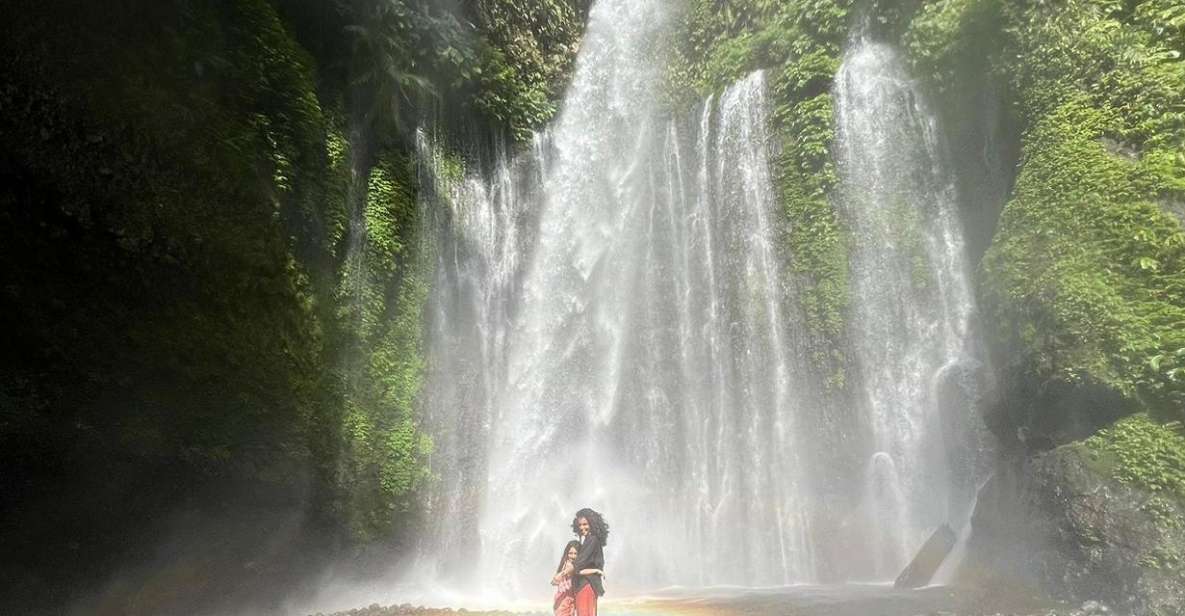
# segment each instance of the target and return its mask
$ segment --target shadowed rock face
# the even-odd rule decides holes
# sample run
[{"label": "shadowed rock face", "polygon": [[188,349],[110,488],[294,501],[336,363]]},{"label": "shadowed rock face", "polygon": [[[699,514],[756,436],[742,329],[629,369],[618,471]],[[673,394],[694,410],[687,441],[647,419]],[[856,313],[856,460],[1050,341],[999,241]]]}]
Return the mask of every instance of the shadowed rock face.
[{"label": "shadowed rock face", "polygon": [[1179,569],[1179,556],[1185,553],[1185,530],[1156,523],[1146,506],[1153,494],[1108,480],[1089,464],[1083,446],[1071,445],[1040,453],[1021,462],[1004,463],[982,491],[972,521],[972,534],[963,581],[1017,584],[1045,589],[1057,597],[1100,600],[1119,609],[1121,613],[1178,615],[1185,613],[1185,587]]}]

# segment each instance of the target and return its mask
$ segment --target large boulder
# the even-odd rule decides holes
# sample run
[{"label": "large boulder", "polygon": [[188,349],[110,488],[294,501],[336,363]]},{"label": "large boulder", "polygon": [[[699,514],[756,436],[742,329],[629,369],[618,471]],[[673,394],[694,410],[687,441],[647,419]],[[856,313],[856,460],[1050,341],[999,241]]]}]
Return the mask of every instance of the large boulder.
[{"label": "large boulder", "polygon": [[1114,480],[1080,442],[1003,463],[981,492],[973,517],[968,556],[961,573],[964,583],[1022,585],[1038,588],[1058,598],[1073,601],[1097,600],[1134,615],[1163,616],[1185,616],[1185,529],[1181,523],[1183,508],[1175,501]]}]

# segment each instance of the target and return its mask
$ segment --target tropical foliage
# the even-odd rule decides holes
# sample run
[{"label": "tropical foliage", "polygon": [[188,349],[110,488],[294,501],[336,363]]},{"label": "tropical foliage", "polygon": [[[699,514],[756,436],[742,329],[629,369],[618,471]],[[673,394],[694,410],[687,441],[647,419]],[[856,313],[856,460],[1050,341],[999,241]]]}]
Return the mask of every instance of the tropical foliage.
[{"label": "tropical foliage", "polygon": [[367,120],[393,124],[396,130],[405,130],[407,121],[435,107],[455,107],[484,117],[520,141],[554,114],[556,97],[566,82],[566,75],[575,55],[587,4],[578,0],[520,0],[516,2],[478,1],[452,6],[427,0],[394,0],[387,2],[353,0],[344,4],[341,11],[351,43],[349,75]]},{"label": "tropical foliage", "polygon": [[[1185,437],[1182,433],[1180,422],[1165,424],[1154,421],[1142,413],[1118,422],[1113,428],[1103,430],[1085,441],[1093,459],[1104,462],[1107,470],[1121,482],[1139,486],[1153,493],[1185,503]],[[1179,519],[1171,521],[1181,523]]]}]

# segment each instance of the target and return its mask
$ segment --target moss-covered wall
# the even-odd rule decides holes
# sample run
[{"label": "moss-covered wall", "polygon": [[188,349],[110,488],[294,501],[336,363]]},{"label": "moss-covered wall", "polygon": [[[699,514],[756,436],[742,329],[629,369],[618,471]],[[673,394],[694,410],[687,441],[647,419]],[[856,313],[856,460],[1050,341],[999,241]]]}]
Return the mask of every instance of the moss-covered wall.
[{"label": "moss-covered wall", "polygon": [[355,232],[361,235],[348,247],[334,302],[342,338],[336,368],[344,382],[343,453],[336,472],[337,481],[347,488],[337,504],[354,536],[371,540],[389,533],[393,522],[411,512],[413,491],[427,479],[426,457],[432,442],[418,430],[416,401],[423,379],[422,313],[427,296],[430,253],[422,239],[419,207],[413,190],[416,185],[413,163],[403,154],[389,153],[380,156],[365,180],[364,200],[357,204]]},{"label": "moss-covered wall", "polygon": [[251,504],[310,508],[307,486],[326,481],[319,465],[335,454],[336,394],[328,387],[324,287],[333,274],[333,252],[345,218],[344,203],[330,198],[325,116],[316,95],[310,59],[291,39],[271,6],[264,2],[165,3],[110,5],[36,4],[13,9],[5,25],[0,199],[8,239],[0,251],[6,287],[0,305],[6,336],[0,441],[5,499],[6,581],[14,584],[7,598],[59,595],[59,589],[88,590],[146,535],[154,534],[170,509],[187,506],[216,488],[257,493]]},{"label": "moss-covered wall", "polygon": [[[576,53],[589,3],[585,0],[394,0],[388,3],[371,0],[339,0],[347,40],[326,51],[338,62],[353,92],[352,109],[383,132],[404,132],[414,123],[425,121],[429,109],[436,108],[435,120],[455,131],[475,122],[483,133],[493,128],[519,142],[554,115]],[[311,19],[302,0],[278,0],[306,21]]]},{"label": "moss-covered wall", "polygon": [[514,2],[499,0],[476,0],[469,10],[488,39],[481,68],[482,77],[476,96],[476,106],[483,113],[506,125],[515,139],[524,140],[531,131],[556,114],[558,99],[567,83],[591,0],[521,0]]},{"label": "moss-covered wall", "polygon": [[[1006,86],[1008,103],[1021,128],[1021,151],[1016,181],[981,269],[981,298],[999,356],[1010,372],[1033,376],[1038,388],[1054,382],[1100,385],[1117,393],[1132,405],[1177,414],[1185,404],[1184,338],[1185,302],[1182,287],[1185,276],[1185,234],[1168,206],[1181,200],[1185,185],[1185,112],[1185,64],[1182,60],[1185,12],[1177,3],[1082,1],[1037,5],[996,0],[962,0],[927,4],[913,21],[908,37],[916,65],[943,91],[955,92],[977,77],[949,70],[967,56],[981,57],[980,68]],[[962,33],[987,30],[1001,33],[995,41],[965,37]]]},{"label": "moss-covered wall", "polygon": [[7,239],[0,243],[0,304],[6,348],[0,380],[0,536],[6,554],[0,561],[0,612],[90,596],[91,607],[124,613],[132,596],[145,614],[238,608],[295,581],[325,559],[398,543],[414,520],[415,493],[428,479],[424,461],[432,444],[418,428],[417,405],[424,367],[422,328],[433,249],[423,238],[411,130],[441,99],[453,102],[489,133],[521,136],[550,117],[574,52],[585,5],[580,2],[471,3],[267,0],[120,0],[114,3],[16,2],[0,26],[0,215]]}]

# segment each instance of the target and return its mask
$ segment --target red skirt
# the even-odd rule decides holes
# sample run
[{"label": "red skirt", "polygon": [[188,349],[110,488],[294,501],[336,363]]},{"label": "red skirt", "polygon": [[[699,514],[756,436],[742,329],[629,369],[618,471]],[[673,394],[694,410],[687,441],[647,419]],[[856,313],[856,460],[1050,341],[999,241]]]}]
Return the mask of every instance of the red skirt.
[{"label": "red skirt", "polygon": [[569,590],[556,595],[553,607],[554,616],[573,616],[575,608],[573,593]]},{"label": "red skirt", "polygon": [[597,595],[590,583],[586,584],[577,592],[575,601],[576,613],[577,616],[597,616]]}]

